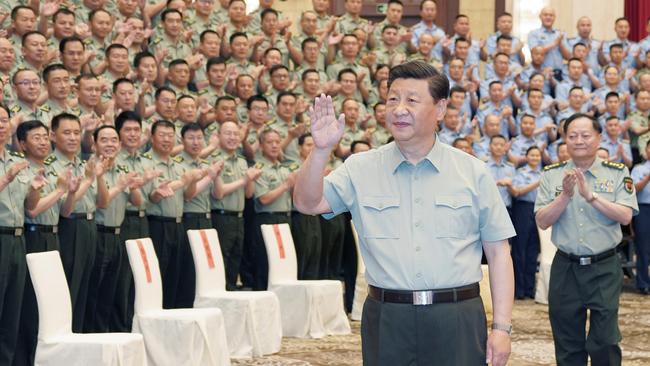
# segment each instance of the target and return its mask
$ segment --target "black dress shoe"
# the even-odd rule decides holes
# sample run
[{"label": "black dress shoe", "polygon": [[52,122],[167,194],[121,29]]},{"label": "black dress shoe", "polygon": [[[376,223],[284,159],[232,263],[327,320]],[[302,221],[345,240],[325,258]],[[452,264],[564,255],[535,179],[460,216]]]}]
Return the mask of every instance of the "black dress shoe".
[{"label": "black dress shoe", "polygon": [[650,289],[648,288],[641,288],[639,289],[638,290],[641,295],[650,295]]}]

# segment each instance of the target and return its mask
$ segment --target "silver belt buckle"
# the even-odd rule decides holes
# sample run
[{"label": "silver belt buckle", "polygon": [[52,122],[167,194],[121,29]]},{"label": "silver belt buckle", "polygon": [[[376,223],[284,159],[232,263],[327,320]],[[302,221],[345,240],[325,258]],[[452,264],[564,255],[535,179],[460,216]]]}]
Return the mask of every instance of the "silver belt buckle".
[{"label": "silver belt buckle", "polygon": [[56,234],[57,232],[58,234],[58,226],[54,225],[52,229],[52,233]]},{"label": "silver belt buckle", "polygon": [[206,215],[206,219],[211,219],[211,213],[207,212],[209,213],[204,214]]},{"label": "silver belt buckle", "polygon": [[94,215],[93,213],[89,212],[86,215],[86,219],[89,221],[93,219]]},{"label": "silver belt buckle", "polygon": [[141,218],[145,217],[146,211],[144,210],[139,210],[138,212],[138,216]]},{"label": "silver belt buckle", "polygon": [[116,229],[115,227],[115,233],[113,234],[117,235],[120,235],[121,231],[121,228],[117,227]]},{"label": "silver belt buckle", "polygon": [[590,257],[580,257],[579,260],[579,265],[584,266],[584,265],[588,265],[592,264],[592,258]]},{"label": "silver belt buckle", "polygon": [[17,237],[22,235],[23,233],[23,228],[19,227],[18,227],[16,228],[15,229],[14,236],[18,236]]},{"label": "silver belt buckle", "polygon": [[176,217],[175,222],[177,223],[181,223],[182,221],[182,217]]},{"label": "silver belt buckle", "polygon": [[431,305],[433,302],[433,292],[431,291],[416,291],[414,292],[413,293],[413,305]]}]

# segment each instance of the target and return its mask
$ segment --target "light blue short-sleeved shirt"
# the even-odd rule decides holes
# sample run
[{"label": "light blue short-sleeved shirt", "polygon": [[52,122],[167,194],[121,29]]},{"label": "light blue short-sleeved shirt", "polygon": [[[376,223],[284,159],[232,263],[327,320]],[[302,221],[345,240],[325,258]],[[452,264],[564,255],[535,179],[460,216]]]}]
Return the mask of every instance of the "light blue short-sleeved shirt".
[{"label": "light blue short-sleeved shirt", "polygon": [[383,288],[405,290],[441,289],[479,282],[482,276],[480,266],[482,251],[482,241],[500,241],[516,235],[495,184],[483,162],[447,145],[436,142],[427,156],[415,165],[408,162],[394,142],[368,152],[353,155],[324,179],[324,196],[333,211],[324,217],[330,218],[346,211],[350,211],[359,236],[360,248],[366,267],[366,277],[369,284]]},{"label": "light blue short-sleeved shirt", "polygon": [[[646,162],[637,165],[632,169],[631,176],[635,184],[639,182],[645,178],[650,172],[650,161],[644,161]],[[637,199],[639,204],[650,204],[650,184],[647,184],[642,191],[637,191]]]},{"label": "light blue short-sleeved shirt", "polygon": [[[538,46],[542,46],[543,47],[555,41],[555,39],[561,35],[560,31],[556,29],[549,30],[543,27],[541,27],[530,32],[528,36],[528,44],[531,49]],[[547,52],[543,63],[543,67],[550,67],[554,69],[561,69],[563,62],[563,58],[559,46],[555,46]]]},{"label": "light blue short-sleeved shirt", "polygon": [[[505,178],[509,178],[512,179],[515,175],[516,171],[514,166],[509,162],[507,161],[505,155],[500,162],[496,162],[491,156],[489,156],[486,163],[487,168],[489,172],[495,181]],[[504,204],[508,207],[510,207],[512,203],[512,197],[505,186],[498,186],[498,190],[502,199]]]},{"label": "light blue short-sleeved shirt", "polygon": [[[541,170],[539,167],[534,169],[529,165],[525,165],[517,170],[516,174],[513,180],[513,186],[516,188],[521,188],[535,182],[540,180],[541,174]],[[522,201],[534,203],[536,199],[538,189],[536,188],[527,193],[524,194],[517,197],[517,200]]]}]

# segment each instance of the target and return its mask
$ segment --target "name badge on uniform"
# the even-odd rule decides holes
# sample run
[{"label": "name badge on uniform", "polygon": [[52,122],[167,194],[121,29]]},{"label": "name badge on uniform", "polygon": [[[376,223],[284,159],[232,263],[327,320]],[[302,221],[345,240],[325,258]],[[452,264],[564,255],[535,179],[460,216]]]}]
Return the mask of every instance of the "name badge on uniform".
[{"label": "name badge on uniform", "polygon": [[614,184],[613,180],[602,179],[598,179],[594,184],[593,188],[594,192],[607,193],[613,193],[614,191]]}]

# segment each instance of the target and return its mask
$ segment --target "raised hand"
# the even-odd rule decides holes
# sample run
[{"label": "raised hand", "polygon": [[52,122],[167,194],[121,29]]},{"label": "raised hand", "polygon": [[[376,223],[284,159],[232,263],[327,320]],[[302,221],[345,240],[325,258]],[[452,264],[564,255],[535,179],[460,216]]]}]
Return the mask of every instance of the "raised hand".
[{"label": "raised hand", "polygon": [[21,161],[16,163],[15,163],[11,166],[7,172],[4,177],[5,178],[7,183],[9,183],[13,181],[17,175],[29,165],[29,161]]},{"label": "raised hand", "polygon": [[44,174],[44,169],[40,169],[37,173],[33,178],[31,182],[31,189],[32,189],[37,191],[44,187],[47,183],[47,181]]},{"label": "raised hand", "polygon": [[345,117],[342,113],[336,118],[331,96],[323,94],[316,98],[312,107],[311,106],[309,112],[311,124],[312,135],[316,148],[331,150],[335,146],[336,146],[344,133]]},{"label": "raised hand", "polygon": [[254,167],[249,167],[251,168],[248,168],[244,176],[247,182],[256,180],[261,176],[262,172],[262,170]]},{"label": "raised hand", "polygon": [[166,198],[170,197],[174,195],[174,190],[169,186],[171,182],[169,181],[163,181],[152,193],[153,196],[157,196],[161,198]]},{"label": "raised hand", "polygon": [[565,172],[565,175],[562,182],[563,192],[563,193],[568,195],[569,197],[573,196],[574,190],[576,183],[577,178],[574,170],[570,170]]},{"label": "raised hand", "polygon": [[212,180],[216,179],[219,175],[224,166],[224,162],[223,160],[219,160],[210,165],[207,169],[207,173],[210,177]]},{"label": "raised hand", "polygon": [[61,2],[60,0],[46,0],[42,7],[41,8],[40,14],[41,16],[50,17],[59,9]]}]

